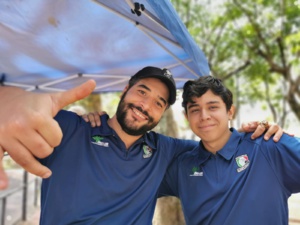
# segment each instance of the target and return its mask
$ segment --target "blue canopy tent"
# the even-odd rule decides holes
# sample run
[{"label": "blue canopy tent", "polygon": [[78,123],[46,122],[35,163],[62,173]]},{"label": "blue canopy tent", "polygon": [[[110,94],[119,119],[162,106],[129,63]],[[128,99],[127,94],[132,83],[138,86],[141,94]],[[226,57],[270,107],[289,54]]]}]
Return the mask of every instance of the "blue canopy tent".
[{"label": "blue canopy tent", "polygon": [[23,1],[17,0],[5,0],[0,2],[0,81],[2,85],[21,87],[29,91],[47,92],[52,91],[63,91],[81,83],[88,79],[95,79],[97,83],[96,92],[108,92],[121,91],[131,76],[142,68],[149,65],[170,69],[173,74],[178,88],[182,87],[186,80],[193,79],[210,73],[207,61],[203,53],[191,37],[169,0],[136,0],[136,2],[129,0],[30,0]]}]

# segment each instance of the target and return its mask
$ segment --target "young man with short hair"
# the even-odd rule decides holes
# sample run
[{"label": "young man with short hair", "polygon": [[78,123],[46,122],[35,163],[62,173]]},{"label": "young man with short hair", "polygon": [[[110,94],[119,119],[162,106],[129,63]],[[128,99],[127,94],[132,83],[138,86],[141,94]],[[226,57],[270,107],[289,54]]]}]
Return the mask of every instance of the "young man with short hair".
[{"label": "young man with short hair", "polygon": [[166,176],[160,188],[160,196],[169,195],[180,197],[187,224],[192,225],[200,224],[205,225],[245,225],[288,224],[288,199],[292,193],[300,192],[300,139],[284,134],[278,142],[266,141],[261,137],[253,140],[250,133],[239,133],[233,128],[228,128],[228,122],[233,118],[234,112],[232,93],[224,86],[220,80],[211,76],[205,76],[193,81],[189,81],[184,85],[182,105],[185,109],[186,117],[192,130],[201,140],[198,146],[192,151],[184,153],[175,160],[167,171]]}]

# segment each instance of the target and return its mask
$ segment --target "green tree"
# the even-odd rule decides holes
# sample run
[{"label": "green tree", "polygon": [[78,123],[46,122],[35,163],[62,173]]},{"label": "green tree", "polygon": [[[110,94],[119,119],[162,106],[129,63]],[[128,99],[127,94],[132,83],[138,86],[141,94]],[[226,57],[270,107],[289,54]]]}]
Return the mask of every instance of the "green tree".
[{"label": "green tree", "polygon": [[[300,121],[300,72],[299,68],[300,42],[300,33],[299,29],[300,21],[300,1],[290,0],[248,0],[208,1],[201,1],[173,0],[174,5],[185,23],[191,34],[204,52],[208,59],[212,74],[224,80],[236,93],[234,93],[239,99],[241,104],[256,101],[263,101],[272,114],[274,120],[283,126],[290,107],[290,109]],[[238,87],[235,87],[239,80]]]}]

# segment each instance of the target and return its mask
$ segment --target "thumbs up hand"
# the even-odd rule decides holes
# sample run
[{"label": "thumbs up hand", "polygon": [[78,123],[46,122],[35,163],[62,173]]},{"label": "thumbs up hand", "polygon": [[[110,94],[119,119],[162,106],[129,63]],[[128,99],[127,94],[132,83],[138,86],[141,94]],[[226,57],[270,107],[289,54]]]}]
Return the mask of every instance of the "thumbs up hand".
[{"label": "thumbs up hand", "polygon": [[[96,85],[95,81],[89,80],[83,84],[74,88],[64,92],[43,94],[28,92],[18,88],[10,87],[0,87],[0,159],[6,150],[13,160],[29,172],[43,178],[47,178],[51,176],[51,170],[39,163],[35,157],[40,158],[46,157],[52,153],[54,147],[60,144],[62,137],[62,132],[58,124],[53,118],[57,114],[59,110],[71,103],[87,97],[94,89]],[[7,177],[1,165],[0,166],[0,189],[7,188]]]}]

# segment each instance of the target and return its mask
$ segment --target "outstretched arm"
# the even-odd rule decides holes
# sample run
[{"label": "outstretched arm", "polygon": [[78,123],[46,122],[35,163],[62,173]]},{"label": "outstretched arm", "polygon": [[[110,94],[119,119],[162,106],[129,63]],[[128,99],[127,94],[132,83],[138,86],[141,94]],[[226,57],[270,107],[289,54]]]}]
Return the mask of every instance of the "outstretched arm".
[{"label": "outstretched arm", "polygon": [[[89,80],[83,84],[65,92],[41,94],[29,92],[13,87],[0,87],[0,156],[1,158],[6,150],[13,160],[29,172],[43,178],[47,178],[51,175],[51,171],[46,167],[40,164],[35,157],[39,158],[43,158],[52,153],[54,147],[60,144],[62,137],[62,132],[58,124],[53,118],[60,109],[71,103],[86,97],[92,92],[95,87],[95,81]],[[7,178],[1,164],[0,169],[0,189],[6,188],[7,184]]]}]

